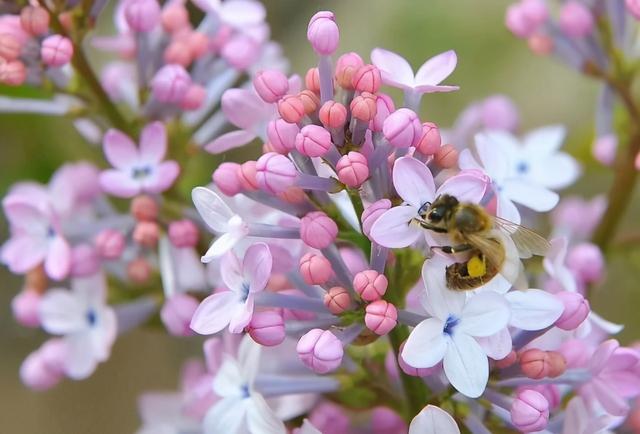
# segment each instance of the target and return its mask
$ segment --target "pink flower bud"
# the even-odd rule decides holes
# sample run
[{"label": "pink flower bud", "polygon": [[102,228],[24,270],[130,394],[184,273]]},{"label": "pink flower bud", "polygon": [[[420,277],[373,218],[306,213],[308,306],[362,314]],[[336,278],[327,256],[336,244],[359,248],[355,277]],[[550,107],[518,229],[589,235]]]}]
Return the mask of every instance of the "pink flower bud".
[{"label": "pink flower bud", "polygon": [[164,62],[168,64],[172,64],[179,65],[186,68],[192,63],[193,59],[189,46],[185,41],[172,41],[166,48],[163,55]]},{"label": "pink flower bud", "polygon": [[548,18],[549,12],[546,4],[544,0],[522,0],[520,5],[521,11],[527,21],[533,26],[537,28],[544,24]]},{"label": "pink flower bud", "polygon": [[353,88],[357,91],[362,92],[376,93],[379,89],[381,85],[381,74],[378,68],[373,65],[367,64],[358,69],[353,76],[352,81]]},{"label": "pink flower bud", "polygon": [[319,254],[307,253],[300,259],[299,268],[300,273],[307,284],[314,285],[320,285],[325,283],[333,276],[333,270],[330,262],[323,256]]},{"label": "pink flower bud", "polygon": [[333,13],[329,11],[320,11],[311,18],[308,27],[307,34],[307,38],[311,44],[315,52],[320,55],[329,56],[336,50],[339,42],[339,30]]},{"label": "pink flower bud", "polygon": [[344,126],[346,122],[347,118],[347,111],[346,107],[342,104],[332,100],[329,100],[320,108],[319,115],[320,120],[326,128],[340,128]]},{"label": "pink flower bud", "polygon": [[395,111],[395,106],[391,97],[385,94],[381,93],[377,95],[376,104],[376,113],[374,117],[371,122],[370,128],[375,132],[381,132],[383,129],[384,122],[388,117],[392,113]]},{"label": "pink flower bud", "polygon": [[507,9],[505,19],[505,25],[516,37],[525,38],[531,36],[536,29],[535,23],[529,20],[526,15],[521,3],[513,3]]},{"label": "pink flower bud", "polygon": [[14,60],[5,62],[0,61],[0,83],[2,83],[11,86],[18,86],[24,83],[26,79],[26,68],[23,62],[19,60]]},{"label": "pink flower bud", "polygon": [[640,171],[640,152],[636,155],[634,165],[636,170]]},{"label": "pink flower bud", "polygon": [[412,110],[405,108],[400,108],[388,116],[383,123],[383,134],[387,141],[393,146],[397,148],[407,148],[418,143],[422,135],[423,128],[417,115]]},{"label": "pink flower bud", "polygon": [[610,166],[614,163],[618,144],[617,138],[615,134],[608,134],[595,139],[592,149],[592,154],[597,161],[606,166]]},{"label": "pink flower bud", "polygon": [[434,123],[430,122],[426,122],[422,124],[422,133],[418,142],[416,145],[417,150],[424,155],[432,155],[436,153],[440,148],[442,143],[441,138],[440,132],[438,126]]},{"label": "pink flower bud", "polygon": [[130,279],[135,283],[140,284],[144,283],[148,280],[150,276],[152,271],[151,266],[148,261],[143,258],[138,258],[129,262],[127,266],[127,274]]},{"label": "pink flower bud", "polygon": [[627,10],[632,16],[638,20],[640,20],[640,0],[626,0],[625,2]]},{"label": "pink flower bud", "polygon": [[168,229],[169,239],[173,245],[180,248],[195,247],[197,244],[199,236],[199,230],[193,221],[186,219],[171,222]]},{"label": "pink flower bud", "polygon": [[582,3],[576,0],[572,0],[564,3],[560,12],[559,26],[563,33],[572,38],[580,38],[589,35],[593,30],[595,24],[593,15],[590,9]]},{"label": "pink flower bud", "polygon": [[73,55],[74,51],[72,43],[69,39],[60,35],[51,35],[42,41],[41,52],[42,61],[48,66],[53,67],[59,67],[68,63]]},{"label": "pink flower bud", "polygon": [[130,210],[131,213],[137,221],[156,221],[159,211],[158,203],[151,197],[147,195],[139,195],[134,198],[131,203]]},{"label": "pink flower bud", "polygon": [[199,109],[202,105],[207,95],[206,89],[202,86],[198,84],[192,84],[188,89],[181,102],[180,103],[180,107],[185,110],[195,110]]},{"label": "pink flower bud", "polygon": [[490,129],[513,131],[517,130],[520,122],[518,110],[511,99],[503,95],[495,95],[485,99],[482,105],[481,116],[484,127]]},{"label": "pink flower bud", "polygon": [[221,56],[233,67],[239,70],[245,70],[251,66],[258,58],[262,45],[253,38],[247,35],[241,33],[233,36],[223,45],[221,52]]},{"label": "pink flower bud", "polygon": [[555,46],[554,42],[552,38],[545,34],[540,33],[536,33],[529,37],[527,41],[529,47],[531,51],[535,54],[539,56],[545,56],[551,54],[553,51]]},{"label": "pink flower bud", "polygon": [[7,61],[12,61],[17,59],[21,55],[22,46],[18,38],[13,35],[9,33],[0,34],[0,58],[1,58]]},{"label": "pink flower bud", "polygon": [[286,154],[295,148],[296,137],[300,131],[299,127],[294,123],[290,123],[282,119],[275,119],[277,120],[270,121],[267,127],[267,134],[269,141],[275,152]]},{"label": "pink flower bud", "polygon": [[38,36],[45,34],[49,28],[50,16],[46,9],[36,6],[28,6],[23,8],[20,15],[20,23],[22,28],[31,35]]},{"label": "pink flower bud", "polygon": [[153,95],[157,100],[161,102],[178,104],[182,101],[192,84],[191,77],[184,67],[176,64],[170,64],[164,66],[157,71],[151,82]]},{"label": "pink flower bud", "polygon": [[142,221],[137,223],[134,229],[132,239],[137,243],[143,246],[150,248],[154,248],[158,242],[159,234],[159,227],[157,223],[153,222],[146,221]]},{"label": "pink flower bud", "polygon": [[595,283],[602,279],[605,271],[605,261],[601,250],[595,244],[584,242],[570,249],[567,256],[567,265],[580,280],[585,283]]},{"label": "pink flower bud", "polygon": [[115,259],[119,258],[124,250],[126,243],[124,235],[120,231],[112,229],[105,229],[97,235],[94,241],[97,252],[103,259]]},{"label": "pink flower bud", "polygon": [[575,330],[587,317],[590,311],[590,305],[588,300],[580,293],[566,291],[562,291],[554,295],[564,304],[564,309],[562,314],[555,324],[558,327],[564,330]]},{"label": "pink flower bud", "polygon": [[287,77],[281,72],[277,70],[263,70],[257,72],[253,79],[253,85],[258,95],[267,103],[275,103],[287,93],[289,89],[289,83]]},{"label": "pink flower bud", "polygon": [[548,376],[550,368],[548,354],[544,351],[537,349],[529,349],[520,354],[520,366],[523,374],[532,379],[541,379]]},{"label": "pink flower bud", "polygon": [[543,430],[547,425],[549,417],[549,404],[545,397],[540,393],[531,389],[525,389],[520,391],[514,400],[510,410],[512,422],[517,429],[524,433],[539,431]]},{"label": "pink flower bud", "polygon": [[310,115],[315,113],[318,109],[320,105],[320,100],[318,96],[312,91],[307,89],[300,92],[298,95],[303,104],[305,114]]},{"label": "pink flower bud", "polygon": [[394,411],[386,407],[377,407],[372,410],[371,419],[372,434],[394,434],[407,432],[407,426],[403,419]]},{"label": "pink flower bud", "polygon": [[459,153],[457,149],[451,144],[446,144],[439,149],[434,156],[434,163],[442,168],[453,168],[457,166]]},{"label": "pink flower bud", "polygon": [[304,105],[301,99],[296,95],[285,95],[278,103],[278,111],[280,115],[286,122],[293,123],[297,123],[301,121],[305,114]]},{"label": "pink flower bud", "polygon": [[300,338],[296,347],[299,358],[310,369],[319,374],[325,374],[338,368],[341,363],[344,352],[341,342],[334,334],[327,330],[313,329]]},{"label": "pink flower bud", "polygon": [[71,268],[70,272],[71,276],[76,277],[91,276],[98,272],[100,268],[100,259],[98,253],[94,247],[88,244],[80,244],[73,247],[71,259]]},{"label": "pink flower bud", "polygon": [[369,172],[368,163],[366,157],[359,152],[351,151],[346,155],[342,156],[337,163],[336,170],[340,181],[349,187],[354,188],[359,188],[369,177]]},{"label": "pink flower bud", "polygon": [[295,144],[296,148],[301,154],[312,157],[320,157],[327,153],[332,145],[331,135],[325,128],[315,125],[307,125],[300,130],[296,137]]},{"label": "pink flower bud", "polygon": [[365,64],[362,59],[356,52],[349,52],[340,56],[337,61],[335,71],[335,77],[338,85],[345,89],[352,90],[354,89],[353,78],[354,74]]},{"label": "pink flower bud", "polygon": [[242,191],[242,186],[237,175],[240,169],[240,165],[238,163],[230,162],[224,162],[218,166],[218,167],[214,172],[212,177],[213,181],[220,191],[226,195],[233,196]]},{"label": "pink flower bud", "polygon": [[294,184],[298,175],[298,171],[290,159],[283,155],[273,152],[262,155],[258,160],[256,164],[256,178],[259,188],[264,191],[274,194],[280,193],[285,191]]},{"label": "pink flower bud", "polygon": [[205,33],[194,31],[190,32],[188,40],[187,40],[191,54],[194,59],[198,59],[204,56],[209,50],[209,39]]},{"label": "pink flower bud", "polygon": [[243,190],[248,191],[255,191],[258,189],[257,168],[256,170],[257,161],[250,160],[246,161],[240,165],[237,175]]},{"label": "pink flower bud", "polygon": [[371,228],[377,219],[386,211],[391,208],[392,204],[389,199],[384,198],[377,201],[373,203],[366,207],[362,214],[361,218],[362,226],[364,234],[368,237],[370,232]]},{"label": "pink flower bud", "polygon": [[42,296],[35,290],[26,288],[16,295],[12,300],[11,305],[13,316],[20,325],[27,327],[34,328],[40,325],[39,307]]},{"label": "pink flower bud", "polygon": [[388,281],[385,275],[373,270],[369,269],[356,274],[353,281],[353,285],[355,290],[361,297],[364,301],[371,302],[380,299],[386,292],[388,285]]},{"label": "pink flower bud", "polygon": [[549,362],[549,372],[548,376],[551,378],[555,378],[561,375],[566,371],[567,365],[566,361],[564,357],[561,353],[554,351],[548,351],[547,355]]},{"label": "pink flower bud", "polygon": [[247,328],[249,334],[255,342],[265,346],[276,346],[283,342],[286,337],[283,317],[280,312],[272,310],[265,311],[254,313],[250,323]]},{"label": "pink flower bud", "polygon": [[322,249],[327,247],[333,243],[337,235],[338,231],[337,225],[328,215],[321,211],[307,213],[301,220],[300,232],[302,240],[308,245],[313,248]]},{"label": "pink flower bud", "polygon": [[168,332],[174,336],[190,336],[194,334],[190,327],[190,323],[194,313],[200,304],[195,298],[183,293],[176,293],[165,301],[160,312],[160,317]]},{"label": "pink flower bud", "polygon": [[321,432],[325,434],[349,434],[350,420],[341,407],[333,403],[326,401],[328,402],[323,402],[313,408],[310,414],[309,419],[313,426]]},{"label": "pink flower bud", "polygon": [[372,120],[375,116],[377,112],[376,99],[378,98],[372,94],[367,92],[363,92],[358,96],[351,101],[350,106],[351,112],[353,117],[359,120],[368,122]]},{"label": "pink flower bud", "polygon": [[350,309],[351,305],[351,298],[348,292],[345,288],[338,286],[331,288],[324,296],[324,303],[331,313],[338,315],[345,311]]},{"label": "pink flower bud", "polygon": [[548,402],[550,410],[558,407],[562,402],[562,397],[559,390],[557,385],[552,384],[540,384],[536,385],[528,385],[528,386],[519,388],[516,393],[518,393],[526,389],[528,389],[536,391],[543,395]]},{"label": "pink flower bud", "polygon": [[305,84],[306,88],[314,92],[319,93],[320,91],[320,85],[319,72],[318,68],[310,68],[307,72],[305,76]]},{"label": "pink flower bud", "polygon": [[508,355],[504,358],[500,360],[496,360],[495,362],[495,366],[500,369],[504,369],[509,367],[513,365],[517,362],[518,357],[516,352],[513,350],[511,350]]},{"label": "pink flower bud", "polygon": [[34,390],[42,391],[52,388],[60,382],[64,376],[62,372],[53,371],[48,368],[43,358],[41,349],[39,349],[29,355],[23,362],[20,368],[20,377],[23,383],[28,387]]},{"label": "pink flower bud", "polygon": [[397,325],[397,310],[395,306],[385,300],[378,300],[371,303],[366,306],[365,323],[368,329],[381,336],[390,332]]},{"label": "pink flower bud", "polygon": [[161,11],[160,6],[156,0],[129,0],[126,4],[124,12],[125,18],[128,24],[134,31],[141,32],[149,32],[157,25],[161,17]]},{"label": "pink flower bud", "polygon": [[164,30],[170,33],[176,32],[189,26],[189,17],[188,12],[184,5],[178,2],[174,2],[164,7],[161,13],[161,22]]}]

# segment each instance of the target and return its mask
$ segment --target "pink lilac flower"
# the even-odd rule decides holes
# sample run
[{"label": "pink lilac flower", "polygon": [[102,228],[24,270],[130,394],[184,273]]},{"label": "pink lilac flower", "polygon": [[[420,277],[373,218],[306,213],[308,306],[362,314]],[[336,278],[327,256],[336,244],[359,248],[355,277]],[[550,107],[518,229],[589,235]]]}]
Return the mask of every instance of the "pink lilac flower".
[{"label": "pink lilac flower", "polygon": [[104,152],[107,159],[115,168],[103,171],[100,177],[100,183],[105,192],[120,197],[132,197],[143,192],[150,193],[160,193],[169,189],[179,175],[180,168],[176,161],[163,161],[167,150],[167,137],[164,125],[158,121],[146,126],[141,133],[140,146],[136,147],[129,137],[117,130],[111,129],[105,135],[103,141]]},{"label": "pink lilac flower", "polygon": [[425,164],[411,157],[402,157],[395,162],[393,170],[393,183],[396,190],[405,203],[400,206],[394,207],[384,212],[376,221],[371,228],[370,237],[380,245],[393,248],[406,247],[416,242],[424,232],[414,220],[420,218],[419,212],[429,203],[433,202],[438,195],[447,194],[452,195],[462,202],[479,202],[484,195],[487,184],[486,179],[482,174],[474,170],[464,171],[446,180],[441,186],[436,189],[434,180],[430,170]]},{"label": "pink lilac flower", "polygon": [[114,310],[106,304],[106,284],[104,276],[100,273],[90,277],[72,279],[71,291],[64,289],[51,289],[44,296],[40,304],[41,323],[44,330],[50,333],[63,336],[68,349],[68,357],[65,364],[65,371],[68,376],[75,379],[81,379],[86,378],[92,374],[98,363],[107,360],[110,354],[111,347],[115,341],[117,328]]},{"label": "pink lilac flower", "polygon": [[246,252],[242,262],[231,252],[227,253],[221,262],[221,272],[223,281],[229,290],[215,293],[204,300],[195,312],[191,322],[191,328],[199,334],[213,334],[228,326],[231,333],[240,333],[250,322],[253,314],[255,294],[265,288],[271,273],[272,265],[272,257],[267,245],[263,243],[257,243],[250,247]]}]

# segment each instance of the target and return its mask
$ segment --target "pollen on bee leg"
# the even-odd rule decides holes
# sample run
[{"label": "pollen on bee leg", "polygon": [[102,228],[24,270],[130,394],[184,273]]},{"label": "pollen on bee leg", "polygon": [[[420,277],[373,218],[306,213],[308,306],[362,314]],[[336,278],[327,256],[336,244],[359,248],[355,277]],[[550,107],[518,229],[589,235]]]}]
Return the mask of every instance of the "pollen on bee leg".
[{"label": "pollen on bee leg", "polygon": [[486,264],[483,256],[477,255],[473,255],[475,256],[471,257],[467,263],[467,269],[469,277],[481,277],[485,275],[487,271],[486,268]]}]

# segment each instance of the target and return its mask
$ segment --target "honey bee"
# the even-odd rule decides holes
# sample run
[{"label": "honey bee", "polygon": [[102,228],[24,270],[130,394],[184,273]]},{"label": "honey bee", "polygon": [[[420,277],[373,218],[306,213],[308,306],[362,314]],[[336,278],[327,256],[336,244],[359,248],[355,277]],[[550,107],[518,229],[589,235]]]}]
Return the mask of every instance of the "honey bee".
[{"label": "honey bee", "polygon": [[[521,258],[528,258],[534,255],[545,256],[550,246],[548,241],[530,229],[489,214],[481,206],[471,203],[461,203],[453,196],[444,194],[437,197],[433,203],[427,203],[418,211],[421,219],[417,219],[418,224],[425,229],[435,232],[448,235],[454,245],[434,247],[448,254],[467,253],[468,260],[454,263],[446,268],[446,281],[449,288],[455,290],[472,290],[488,282],[499,273],[515,286],[522,275]],[[518,253],[509,254],[506,237],[510,237]]]}]

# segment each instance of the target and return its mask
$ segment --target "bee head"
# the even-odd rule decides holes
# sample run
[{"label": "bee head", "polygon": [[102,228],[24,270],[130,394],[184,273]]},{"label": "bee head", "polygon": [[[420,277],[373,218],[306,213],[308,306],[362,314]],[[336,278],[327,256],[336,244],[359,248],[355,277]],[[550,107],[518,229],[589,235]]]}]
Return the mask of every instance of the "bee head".
[{"label": "bee head", "polygon": [[428,222],[437,225],[444,223],[450,218],[455,208],[459,205],[459,201],[455,197],[445,194],[437,197],[434,202],[427,205],[427,206],[420,210],[420,216]]}]

